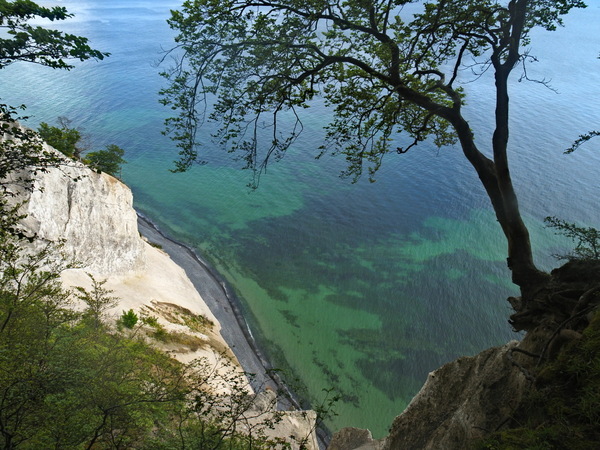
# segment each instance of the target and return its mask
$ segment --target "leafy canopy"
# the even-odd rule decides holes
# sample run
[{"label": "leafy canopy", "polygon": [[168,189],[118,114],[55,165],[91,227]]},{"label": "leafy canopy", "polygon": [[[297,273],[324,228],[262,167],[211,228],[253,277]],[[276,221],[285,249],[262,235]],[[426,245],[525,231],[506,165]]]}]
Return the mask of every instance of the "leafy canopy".
[{"label": "leafy canopy", "polygon": [[81,138],[81,134],[77,129],[69,128],[65,123],[59,127],[52,126],[42,121],[38,129],[41,138],[47,143],[65,155],[72,158],[79,158],[81,150],[78,145]]},{"label": "leafy canopy", "polygon": [[92,58],[101,60],[109,54],[94,49],[89,46],[87,38],[27,23],[33,19],[46,19],[50,21],[60,21],[72,17],[65,8],[56,6],[50,8],[42,7],[29,0],[18,0],[12,1],[0,0],[0,42],[0,69],[5,67],[17,61],[25,61],[62,69],[70,69],[74,66],[66,61],[70,59],[77,59],[81,61]]},{"label": "leafy canopy", "polygon": [[63,154],[74,159],[80,159],[86,164],[95,170],[101,172],[105,172],[113,176],[118,176],[121,170],[122,165],[128,162],[123,157],[126,151],[115,144],[107,145],[104,150],[92,151],[88,151],[82,159],[81,155],[84,150],[80,143],[83,137],[79,130],[70,126],[71,121],[64,117],[59,117],[58,121],[61,127],[51,126],[44,122],[40,124],[38,131],[41,138],[47,143]]},{"label": "leafy canopy", "polygon": [[105,172],[116,177],[120,173],[122,165],[127,162],[123,157],[125,153],[125,150],[116,145],[112,144],[106,146],[105,150],[101,150],[87,153],[82,161],[94,169],[101,172]]},{"label": "leafy canopy", "polygon": [[[585,6],[581,0],[455,0],[451,1],[379,0],[340,1],[336,0],[189,0],[173,13],[169,23],[179,33],[172,54],[178,58],[176,64],[164,74],[171,82],[170,87],[162,91],[162,102],[180,113],[167,121],[167,130],[178,143],[181,158],[176,163],[176,170],[184,170],[199,159],[196,138],[196,129],[207,120],[220,124],[216,137],[232,151],[239,151],[248,168],[259,170],[273,157],[277,158],[294,142],[302,128],[299,110],[308,106],[315,97],[323,98],[334,111],[333,120],[326,126],[327,136],[323,149],[343,154],[348,162],[347,175],[360,176],[366,161],[371,175],[377,170],[384,155],[390,151],[403,152],[430,136],[440,146],[454,142],[460,123],[464,94],[457,80],[464,69],[481,71],[493,65],[495,69],[511,70],[529,56],[520,53],[518,44],[527,43],[530,30],[536,26],[552,29],[561,24],[561,16],[572,8]],[[401,147],[390,148],[396,132],[404,134]],[[257,145],[262,135],[265,141]]]}]

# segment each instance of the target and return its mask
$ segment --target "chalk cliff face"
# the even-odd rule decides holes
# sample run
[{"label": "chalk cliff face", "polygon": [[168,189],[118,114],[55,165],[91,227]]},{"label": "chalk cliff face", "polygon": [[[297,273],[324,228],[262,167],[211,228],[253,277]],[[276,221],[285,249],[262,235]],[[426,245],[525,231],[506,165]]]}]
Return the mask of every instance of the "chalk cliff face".
[{"label": "chalk cliff face", "polygon": [[488,349],[473,357],[464,357],[443,366],[430,374],[424,386],[401,415],[396,418],[383,448],[388,449],[410,448],[429,449],[453,449],[464,448],[471,442],[482,437],[501,426],[520,403],[524,388],[527,381],[524,375],[511,361],[511,351],[519,344],[515,341],[500,347]]},{"label": "chalk cliff face", "polygon": [[463,357],[449,363],[430,373],[426,382],[402,414],[395,419],[390,429],[390,435],[380,440],[374,440],[365,434],[366,430],[344,429],[334,435],[329,450],[388,450],[411,449],[435,450],[440,449],[459,449],[468,448],[469,444],[501,426],[520,403],[527,380],[524,375],[512,362],[513,358],[512,353],[519,343],[515,341],[502,346],[486,350],[472,357]]},{"label": "chalk cliff face", "polygon": [[[67,160],[63,166],[36,175],[33,190],[29,192],[15,184],[11,189],[17,196],[11,199],[22,204],[21,212],[27,216],[21,223],[28,233],[38,235],[34,245],[41,245],[44,241],[63,242],[62,249],[68,262],[78,262],[78,267],[62,271],[61,279],[65,287],[81,286],[87,289],[91,288],[90,272],[97,279],[106,281],[104,288],[112,291],[111,295],[119,298],[118,304],[107,312],[109,321],[117,319],[124,310],[133,309],[136,313],[153,315],[167,332],[184,334],[201,343],[190,347],[183,345],[172,345],[163,349],[183,363],[202,357],[216,372],[233,370],[243,377],[243,371],[233,353],[220,334],[220,325],[182,268],[175,264],[166,253],[152,246],[141,237],[138,231],[137,215],[132,206],[132,193],[126,185],[108,174],[94,172],[81,163]],[[313,411],[288,411],[268,435],[286,440],[291,436],[306,440],[302,448],[316,450],[318,446],[314,431],[316,415]],[[201,331],[191,329],[181,317],[181,315],[203,315],[212,325]],[[272,412],[263,406],[258,415],[253,408],[250,412],[252,416],[267,416]],[[233,363],[225,366],[221,363],[223,356]],[[299,449],[299,444],[292,444],[291,449]],[[257,400],[269,394],[259,393]],[[249,394],[253,391],[248,383]]]},{"label": "chalk cliff face", "polygon": [[39,238],[52,241],[64,240],[64,250],[68,257],[82,264],[89,271],[104,275],[121,273],[142,267],[144,263],[144,244],[137,231],[137,217],[132,205],[132,193],[126,186],[115,178],[107,174],[94,172],[76,161],[36,177],[35,186],[23,208],[27,216],[24,223],[28,230],[37,234]]}]

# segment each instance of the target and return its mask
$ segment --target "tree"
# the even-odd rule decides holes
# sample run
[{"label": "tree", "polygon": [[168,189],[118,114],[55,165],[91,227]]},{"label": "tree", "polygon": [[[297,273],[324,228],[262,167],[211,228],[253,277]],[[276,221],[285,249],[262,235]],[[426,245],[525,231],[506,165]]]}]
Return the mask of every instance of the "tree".
[{"label": "tree", "polygon": [[3,31],[0,41],[0,69],[5,67],[17,61],[25,61],[62,69],[70,69],[74,66],[66,61],[70,59],[77,59],[81,61],[91,58],[102,59],[109,54],[91,48],[88,44],[88,39],[59,31],[32,25],[27,22],[33,19],[47,19],[51,21],[65,20],[73,16],[65,8],[56,6],[50,8],[42,7],[29,0],[18,0],[12,1],[0,0],[0,27]]},{"label": "tree", "polygon": [[106,146],[105,150],[101,150],[87,153],[82,161],[94,169],[101,172],[105,172],[113,176],[120,174],[122,164],[128,162],[123,158],[125,151],[117,145],[112,144]]},{"label": "tree", "polygon": [[[555,29],[571,8],[586,6],[579,0],[441,0],[424,2],[407,0],[361,0],[357,2],[280,0],[187,0],[179,11],[173,11],[169,24],[179,33],[172,53],[177,62],[165,75],[172,84],[162,91],[162,102],[180,113],[167,121],[166,133],[172,133],[181,151],[175,170],[184,170],[199,159],[195,136],[197,130],[207,119],[221,124],[216,137],[233,151],[240,151],[248,167],[259,173],[270,159],[280,157],[301,132],[300,111],[319,95],[333,109],[334,117],[328,126],[323,150],[344,155],[349,165],[345,175],[360,177],[365,167],[373,177],[386,153],[403,153],[429,137],[439,146],[458,142],[465,157],[474,168],[489,197],[508,243],[508,266],[524,297],[530,297],[549,277],[534,264],[528,230],[522,220],[508,165],[509,119],[508,78],[517,66],[530,58],[522,46],[528,43],[532,28]],[[494,71],[496,92],[495,129],[491,143],[479,143],[463,113],[465,93],[456,80],[464,68]],[[397,131],[406,136],[406,145],[392,149],[391,138]],[[271,129],[266,145],[259,144],[262,128]],[[288,127],[280,120],[283,115],[294,118]],[[217,97],[211,110],[206,104]]]},{"label": "tree", "polygon": [[[42,121],[38,129],[39,135],[43,140],[54,148],[70,158],[77,159],[81,159],[81,154],[83,149],[80,143],[83,137],[80,131],[70,126],[71,121],[64,117],[59,117],[58,120],[60,127],[52,126]],[[121,166],[127,162],[124,158],[125,151],[117,145],[112,144],[108,146],[103,150],[88,152],[82,160],[83,162],[99,172],[105,172],[116,177],[121,170]]]},{"label": "tree", "polygon": [[65,155],[71,158],[79,159],[81,151],[78,144],[81,139],[81,133],[76,129],[68,127],[68,121],[58,119],[61,121],[61,127],[51,126],[44,122],[41,123],[38,129],[41,138],[47,143]]},{"label": "tree", "polygon": [[138,322],[139,318],[137,314],[132,310],[134,309],[130,309],[127,311],[123,311],[123,312],[119,320],[119,324],[129,329],[132,329]]},{"label": "tree", "polygon": [[88,317],[97,329],[102,325],[103,314],[109,309],[116,306],[120,298],[109,295],[114,291],[104,288],[107,281],[106,279],[102,280],[97,280],[92,274],[88,273],[91,283],[91,290],[87,290],[80,286],[76,287],[77,292],[76,297],[86,305],[85,312],[86,319]]},{"label": "tree", "polygon": [[13,448],[26,439],[24,430],[29,428],[40,422],[40,406],[37,400],[47,384],[48,379],[46,369],[47,356],[57,343],[53,336],[53,331],[73,320],[75,314],[65,308],[68,304],[68,294],[62,290],[59,281],[59,271],[65,267],[54,255],[52,245],[47,245],[39,251],[26,250],[22,245],[22,241],[2,228],[0,232],[0,441],[4,448]]}]

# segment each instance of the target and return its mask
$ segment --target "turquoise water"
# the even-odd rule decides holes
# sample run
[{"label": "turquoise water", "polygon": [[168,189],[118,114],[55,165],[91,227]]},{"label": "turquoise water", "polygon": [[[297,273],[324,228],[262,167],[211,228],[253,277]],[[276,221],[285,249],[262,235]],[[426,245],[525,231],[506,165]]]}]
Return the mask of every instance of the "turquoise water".
[{"label": "turquoise water", "polygon": [[[234,287],[243,300],[252,329],[276,366],[297,378],[314,404],[325,397],[323,389],[333,388],[342,398],[327,425],[368,427],[379,437],[420,387],[429,371],[452,359],[515,338],[506,321],[510,311],[506,297],[516,293],[505,265],[505,244],[479,181],[457,149],[438,149],[425,145],[408,154],[387,157],[374,185],[363,179],[354,185],[338,177],[344,161],[328,157],[314,161],[324,133],[318,128],[328,113],[318,105],[308,110],[304,134],[282,161],[270,167],[256,192],[246,187],[251,175],[210,141],[208,129],[204,135],[207,164],[182,175],[168,172],[177,150],[160,132],[167,113],[158,103],[158,91],[163,84],[156,64],[173,37],[164,20],[177,1],[67,1],[60,2],[78,15],[62,27],[67,31],[88,36],[97,48],[113,53],[107,61],[82,63],[72,72],[59,72],[36,66],[16,64],[0,72],[1,98],[11,104],[27,103],[32,127],[65,115],[86,132],[94,149],[113,142],[127,150],[123,176],[134,192],[136,207],[172,236],[198,248]],[[595,34],[600,12],[597,5],[569,17],[566,30],[538,35],[531,52],[542,60],[528,74],[551,80],[558,94],[534,83],[514,83],[512,95],[511,163],[525,218],[530,227],[538,261],[548,269],[555,263],[551,256],[567,245],[543,227],[543,216],[555,215],[587,225],[600,224],[597,205],[600,189],[596,179],[600,162],[599,142],[593,142],[568,158],[561,153],[582,132],[598,128],[600,91],[600,44]],[[477,137],[490,140],[493,105],[490,88],[475,82],[465,85],[469,93],[469,111]]]}]

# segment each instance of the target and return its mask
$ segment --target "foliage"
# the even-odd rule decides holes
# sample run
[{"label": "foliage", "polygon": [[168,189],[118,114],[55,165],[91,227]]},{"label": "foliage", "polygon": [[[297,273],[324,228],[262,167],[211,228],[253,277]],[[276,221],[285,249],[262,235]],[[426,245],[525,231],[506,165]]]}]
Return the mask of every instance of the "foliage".
[{"label": "foliage", "polygon": [[72,296],[59,285],[59,273],[63,268],[51,244],[40,251],[27,250],[18,239],[9,233],[1,232],[0,249],[0,446],[7,448],[37,449],[44,448],[273,448],[276,443],[267,441],[265,432],[279,420],[280,412],[255,409],[255,397],[247,391],[245,376],[231,369],[231,363],[224,359],[216,365],[205,360],[183,365],[134,336],[117,333],[89,318],[100,314],[104,307],[113,301],[101,283],[92,279],[93,291],[79,290],[78,295],[87,301],[89,310],[78,314],[72,307]]},{"label": "foliage", "polygon": [[213,328],[214,327],[214,323],[204,315],[188,314],[182,314],[180,316],[184,324],[185,325],[192,330],[198,332],[204,332]]},{"label": "foliage", "polygon": [[[162,103],[178,113],[166,121],[166,133],[171,134],[181,152],[174,171],[185,170],[200,160],[196,132],[207,120],[217,123],[216,140],[240,157],[254,174],[253,187],[270,160],[281,158],[302,132],[301,113],[319,98],[333,110],[333,119],[325,127],[326,139],[319,156],[327,152],[344,156],[348,165],[343,175],[357,179],[366,171],[372,181],[387,154],[404,153],[428,138],[438,146],[459,143],[465,157],[474,168],[489,197],[508,244],[508,263],[514,282],[525,296],[549,280],[534,264],[528,231],[522,219],[508,164],[509,124],[509,77],[513,71],[533,58],[522,48],[530,43],[530,31],[537,26],[551,30],[562,24],[561,17],[575,7],[585,7],[583,0],[501,0],[361,1],[357,2],[281,0],[189,0],[173,13],[168,24],[178,32],[172,54],[176,63],[163,74],[171,84],[162,91]],[[495,101],[495,129],[490,143],[479,142],[462,110],[467,96],[462,86],[466,72],[477,81],[485,70],[494,74]],[[521,79],[527,79],[527,71],[523,69]]]},{"label": "foliage", "polygon": [[109,295],[114,291],[103,288],[107,281],[108,280],[96,280],[94,276],[88,273],[87,274],[91,281],[91,290],[87,290],[80,286],[76,287],[77,292],[76,297],[85,303],[86,307],[85,312],[85,317],[92,321],[95,327],[100,327],[102,324],[103,314],[109,309],[116,306],[118,303],[119,298]]},{"label": "foliage", "polygon": [[61,21],[72,17],[65,8],[56,6],[50,8],[42,7],[29,0],[16,0],[12,1],[0,0],[0,7],[0,50],[0,69],[18,61],[32,62],[53,68],[70,69],[74,66],[66,61],[76,59],[82,61],[92,58],[101,60],[109,54],[91,48],[86,38],[29,24],[31,20],[47,19],[51,21]]},{"label": "foliage", "polygon": [[151,335],[152,337],[153,338],[160,342],[167,343],[169,339],[169,334],[165,327],[160,324],[158,324],[154,329],[154,330]]},{"label": "foliage", "polygon": [[546,366],[538,376],[535,388],[526,398],[514,418],[515,427],[504,431],[494,433],[483,441],[477,444],[477,448],[498,450],[503,449],[571,449],[575,450],[596,449],[600,440],[600,354],[600,314],[596,313],[590,324],[584,332],[582,338],[564,349],[555,361]]},{"label": "foliage", "polygon": [[120,336],[100,333],[71,308],[70,294],[61,288],[58,277],[63,267],[55,256],[57,250],[49,245],[41,251],[26,250],[14,236],[5,235],[0,247],[2,278],[0,293],[0,406],[0,441],[4,448],[42,448],[91,446],[94,442],[107,447],[110,442],[125,446],[147,430],[152,418],[157,418],[156,404],[180,397],[177,391],[181,381],[180,370],[166,356]]},{"label": "foliage", "polygon": [[142,322],[143,323],[153,328],[155,328],[159,326],[158,319],[156,316],[143,316],[141,320]]},{"label": "foliage", "polygon": [[593,130],[579,136],[572,145],[563,153],[568,154],[572,153],[576,150],[582,145],[593,138],[596,137],[600,136],[600,131]]},{"label": "foliage", "polygon": [[148,241],[148,244],[153,247],[159,249],[161,249],[162,250],[163,248],[161,244],[154,242]]},{"label": "foliage", "polygon": [[212,321],[202,314],[196,314],[186,308],[176,304],[159,302],[154,302],[154,311],[158,311],[168,321],[174,324],[183,325],[190,329],[191,331],[203,333],[213,328],[214,324]]},{"label": "foliage", "polygon": [[[476,1],[429,1],[420,9],[406,1],[374,1],[353,3],[329,1],[308,2],[293,0],[279,2],[269,1],[231,0],[223,2],[202,0],[185,2],[180,10],[173,12],[169,23],[178,33],[174,54],[180,51],[181,61],[165,74],[172,84],[162,92],[164,103],[181,112],[179,116],[169,119],[167,125],[181,148],[181,157],[176,169],[184,170],[199,157],[194,145],[195,129],[207,119],[222,124],[217,136],[233,150],[241,150],[248,167],[259,168],[273,155],[277,157],[294,142],[302,128],[298,113],[318,95],[334,108],[334,119],[327,127],[327,144],[345,156],[349,164],[348,175],[359,176],[363,171],[363,161],[369,162],[371,174],[378,168],[384,155],[390,151],[403,152],[432,135],[438,145],[453,143],[456,135],[449,128],[449,107],[459,112],[464,95],[456,82],[463,67],[486,69],[492,64],[499,65],[510,60],[511,67],[527,58],[527,54],[516,54],[506,41],[519,19],[515,13],[522,2]],[[517,38],[527,44],[530,30],[537,25],[552,29],[571,8],[585,6],[580,0],[565,0],[558,2],[536,1],[519,14],[527,14]],[[258,161],[257,134],[271,127],[270,146],[262,161]],[[405,132],[410,139],[402,148],[390,149],[391,140],[395,132]],[[284,129],[279,119],[286,110],[295,125]],[[207,102],[216,96],[215,106],[207,112]]]},{"label": "foliage", "polygon": [[572,254],[564,255],[557,255],[557,258],[573,260],[577,259],[588,260],[600,260],[600,231],[592,227],[580,227],[575,224],[564,221],[555,217],[546,217],[545,221],[548,227],[555,229],[556,234],[564,235],[576,242],[576,246]]},{"label": "foliage", "polygon": [[133,310],[134,309],[130,309],[127,311],[123,311],[123,312],[120,319],[120,323],[127,328],[131,329],[137,324],[139,319],[137,315]]},{"label": "foliage", "polygon": [[105,150],[101,150],[87,153],[82,161],[94,169],[101,172],[105,172],[113,176],[120,174],[122,164],[128,162],[123,158],[125,151],[116,145],[112,144],[106,146]]},{"label": "foliage", "polygon": [[81,151],[78,144],[81,139],[81,134],[78,130],[68,127],[68,123],[63,122],[60,128],[59,127],[51,126],[44,122],[39,125],[38,131],[42,139],[51,146],[65,155],[71,158],[78,159],[80,155]]},{"label": "foliage", "polygon": [[[80,144],[82,137],[81,132],[74,128],[70,127],[70,121],[62,116],[58,119],[60,127],[51,126],[44,122],[40,124],[38,131],[42,139],[57,150],[69,157],[75,159],[80,159],[83,150]],[[128,161],[123,158],[125,151],[117,145],[112,144],[107,146],[104,150],[93,151],[86,153],[82,160],[86,164],[95,170],[101,172],[105,172],[113,176],[120,174],[121,166]]]}]

